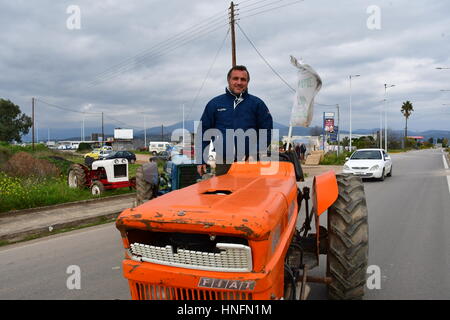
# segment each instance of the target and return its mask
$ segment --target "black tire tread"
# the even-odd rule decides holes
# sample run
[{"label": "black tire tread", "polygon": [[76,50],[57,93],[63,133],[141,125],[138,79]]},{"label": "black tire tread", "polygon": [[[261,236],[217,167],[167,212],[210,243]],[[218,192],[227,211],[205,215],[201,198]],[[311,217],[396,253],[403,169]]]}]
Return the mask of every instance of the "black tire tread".
[{"label": "black tire tread", "polygon": [[136,196],[137,204],[139,205],[151,199],[157,195],[154,195],[154,189],[152,185],[144,179],[144,175],[143,166],[141,166],[137,169],[136,174]]},{"label": "black tire tread", "polygon": [[82,166],[83,165],[77,164],[71,164],[71,165],[69,169],[69,174],[71,170],[72,171],[73,171],[77,178],[77,187],[80,188],[84,188],[86,184],[86,175],[85,171]]},{"label": "black tire tread", "polygon": [[328,294],[329,298],[335,300],[362,299],[366,282],[366,272],[368,261],[368,223],[367,206],[365,198],[364,187],[361,178],[350,175],[343,175],[337,175],[338,188],[339,192],[338,198],[328,211],[328,229],[329,245],[327,261],[327,270],[328,276],[332,278],[332,282],[328,286]]}]

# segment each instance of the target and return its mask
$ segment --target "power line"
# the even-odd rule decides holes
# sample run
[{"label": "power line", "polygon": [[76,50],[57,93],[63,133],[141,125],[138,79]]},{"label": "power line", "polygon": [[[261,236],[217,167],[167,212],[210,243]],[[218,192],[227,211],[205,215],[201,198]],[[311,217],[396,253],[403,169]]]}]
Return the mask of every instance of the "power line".
[{"label": "power line", "polygon": [[141,129],[142,127],[131,125],[122,121],[116,119],[110,116],[110,115],[105,114],[104,113],[105,117],[109,118],[114,121],[123,125],[130,127],[130,128]]},{"label": "power line", "polygon": [[[219,24],[223,24],[225,22],[226,14],[222,12],[223,17],[217,18],[205,24],[206,21],[210,20],[217,15],[217,14],[201,23],[194,26],[166,40],[161,42],[154,46],[115,65],[100,73],[96,77],[97,79],[108,78],[108,75],[112,75],[126,71],[131,66],[136,64],[136,62],[143,61],[152,57],[153,56],[162,55],[167,50],[174,46],[177,48],[179,44],[187,39],[191,39],[203,34],[204,35],[208,34],[211,29]],[[95,82],[94,79],[91,83]]]},{"label": "power line", "polygon": [[240,5],[241,4],[253,1],[256,1],[254,0],[243,0],[245,1],[241,1],[241,2],[236,4],[236,5]]},{"label": "power line", "polygon": [[256,47],[243,30],[239,24],[240,23],[236,23],[238,27],[241,31],[245,37],[251,45],[255,50],[260,57],[266,64],[279,78],[283,83],[285,83],[288,88],[295,92],[296,90],[277,72],[263,56]]},{"label": "power line", "polygon": [[[178,40],[176,39],[181,36],[185,33],[187,33],[197,29],[201,25],[221,14],[223,15],[227,12],[222,11],[214,15],[200,23],[194,25],[172,36],[165,40],[160,42],[148,49],[146,49],[135,55],[126,59],[119,63],[115,65],[110,67],[99,74],[100,75],[111,70],[116,68],[124,64],[128,63],[129,60],[133,61],[135,58],[141,55],[144,55],[153,50],[172,41]],[[207,25],[211,23],[215,21],[213,21],[205,25]],[[217,20],[219,19],[214,19]]]},{"label": "power line", "polygon": [[[150,52],[146,55],[138,58],[143,62],[145,60],[149,60],[172,52],[180,47],[220,29],[229,24],[227,23],[223,23],[214,28],[209,30],[205,29],[197,33],[192,35],[188,38],[181,42],[175,43],[169,45],[165,48],[158,52]],[[90,86],[94,86],[100,83],[111,79],[115,77],[120,74],[130,70],[130,66],[135,64],[135,61],[131,64],[125,65],[116,70],[112,71],[108,74],[105,75],[99,79],[90,82]]]},{"label": "power line", "polygon": [[230,28],[228,28],[227,32],[215,56],[212,63],[209,68],[207,73],[203,81],[201,86],[198,91],[192,103],[187,117],[185,118],[188,119],[189,119],[193,107],[200,93],[204,86],[215,63],[220,52],[221,52],[226,40],[227,39],[230,32]]},{"label": "power line", "polygon": [[179,47],[186,44],[199,37],[203,36],[216,30],[227,24],[225,24],[221,21],[222,25],[207,32],[207,28],[191,35],[190,34],[190,38],[184,39],[180,42],[181,41],[166,44],[161,48],[152,52],[149,52],[143,55],[135,57],[133,61],[126,63],[121,66],[102,75],[97,77],[97,79],[90,82],[90,85],[98,83],[115,77],[116,76],[129,70],[138,63],[141,63],[152,58],[158,57],[170,52]]},{"label": "power line", "polygon": [[323,106],[335,107],[339,104],[323,104],[315,102],[314,104],[316,105]]},{"label": "power line", "polygon": [[[275,10],[285,7],[301,2],[305,1],[303,0],[299,0],[297,1],[296,1],[280,6],[266,10],[260,11],[262,12],[257,12],[257,13],[246,16],[240,17],[240,19],[244,19],[247,18],[261,14]],[[248,11],[244,13],[247,13],[251,10]]]},{"label": "power line", "polygon": [[87,112],[77,111],[76,111],[72,109],[65,107],[60,106],[55,104],[49,103],[41,99],[37,98],[34,99],[37,101],[39,101],[47,105],[58,109],[75,113],[86,114],[93,114],[98,115],[102,113]]},{"label": "power line", "polygon": [[[241,7],[239,11],[240,14],[255,11],[262,8],[274,5],[277,3],[285,1],[286,0],[278,0],[255,8],[244,10],[242,12],[241,8],[242,9]],[[264,2],[268,0],[263,0],[259,2]]]},{"label": "power line", "polygon": [[240,10],[246,8],[251,7],[260,3],[265,2],[270,0],[260,0],[258,1],[254,2],[256,3],[249,4],[245,6],[240,7],[242,6],[240,5],[248,1],[244,1],[240,3],[238,3],[235,5],[239,8],[237,9]]}]

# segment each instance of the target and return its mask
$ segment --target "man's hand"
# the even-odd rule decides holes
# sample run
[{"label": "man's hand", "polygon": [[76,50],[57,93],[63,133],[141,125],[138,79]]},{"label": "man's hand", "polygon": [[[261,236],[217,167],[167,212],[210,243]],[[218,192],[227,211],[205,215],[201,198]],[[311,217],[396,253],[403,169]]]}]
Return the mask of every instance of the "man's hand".
[{"label": "man's hand", "polygon": [[206,164],[201,164],[203,165],[197,165],[197,170],[199,175],[202,176],[206,173],[206,168],[207,168]]}]

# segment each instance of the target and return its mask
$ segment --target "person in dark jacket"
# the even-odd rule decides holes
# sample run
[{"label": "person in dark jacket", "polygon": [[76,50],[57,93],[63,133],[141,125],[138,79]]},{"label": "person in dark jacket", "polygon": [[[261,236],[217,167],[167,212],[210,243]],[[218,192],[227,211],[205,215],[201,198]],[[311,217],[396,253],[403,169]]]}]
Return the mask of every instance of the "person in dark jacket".
[{"label": "person in dark jacket", "polygon": [[[206,166],[204,156],[205,150],[209,145],[210,141],[209,139],[213,140],[216,153],[216,160],[217,164],[227,164],[224,171],[227,171],[231,162],[240,160],[241,151],[245,151],[245,159],[255,156],[258,157],[258,152],[264,152],[270,144],[273,125],[272,117],[265,103],[259,98],[248,93],[248,85],[250,78],[248,70],[245,66],[236,66],[231,68],[227,75],[228,86],[223,94],[212,99],[206,106],[201,118],[198,134],[201,134],[202,144],[201,150],[196,153],[197,165],[198,174],[203,175],[206,171]],[[208,136],[208,129],[211,133],[211,129],[216,129],[211,137]],[[255,149],[257,154],[253,155]],[[232,134],[231,140],[229,135]],[[252,137],[251,133],[255,133]],[[255,142],[252,138],[256,138]],[[217,170],[215,174],[219,174]]]}]

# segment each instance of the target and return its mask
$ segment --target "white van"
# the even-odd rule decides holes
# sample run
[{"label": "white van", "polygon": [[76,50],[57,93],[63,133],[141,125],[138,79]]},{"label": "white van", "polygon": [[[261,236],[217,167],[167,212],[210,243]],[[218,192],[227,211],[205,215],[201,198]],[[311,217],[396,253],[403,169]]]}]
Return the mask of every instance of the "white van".
[{"label": "white van", "polygon": [[161,152],[166,151],[169,146],[171,146],[172,145],[168,142],[150,142],[149,147],[149,152],[155,155]]}]

